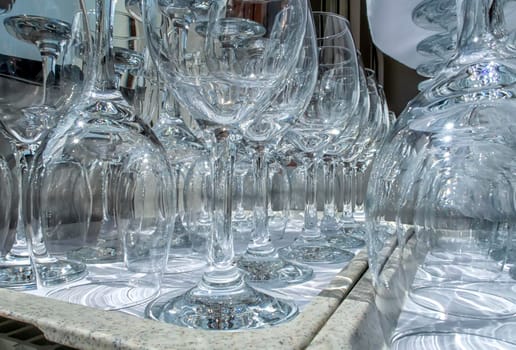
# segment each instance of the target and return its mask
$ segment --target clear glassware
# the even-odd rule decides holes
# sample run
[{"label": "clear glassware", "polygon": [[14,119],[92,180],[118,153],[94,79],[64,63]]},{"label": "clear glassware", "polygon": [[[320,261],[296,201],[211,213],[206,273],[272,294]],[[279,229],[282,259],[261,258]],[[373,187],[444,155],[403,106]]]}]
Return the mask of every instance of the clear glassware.
[{"label": "clear glassware", "polygon": [[[355,187],[353,183],[353,163],[358,155],[363,149],[370,120],[370,100],[365,72],[360,64],[358,75],[359,81],[359,97],[357,106],[350,116],[353,121],[344,129],[336,140],[324,150],[323,163],[323,183],[325,191],[324,198],[325,199],[323,216],[320,225],[320,229],[327,237],[331,244],[344,249],[358,248],[365,245],[365,241],[355,236],[356,223],[353,217],[353,194]],[[336,201],[337,195],[335,190],[336,182],[336,169],[339,161],[342,165],[342,200],[343,214],[339,222],[336,216]]]},{"label": "clear glassware", "polygon": [[399,118],[373,163],[366,203],[367,226],[370,265],[376,296],[376,303],[387,345],[394,349],[516,348],[516,339],[513,332],[516,296],[508,253],[512,243],[510,231],[516,217],[514,190],[515,178],[513,157],[515,140],[512,130],[514,124],[515,52],[509,45],[503,27],[502,2],[478,0],[457,0],[458,26],[457,52],[426,89],[411,101]]},{"label": "clear glassware", "polygon": [[268,183],[268,202],[268,223],[271,240],[275,247],[278,247],[278,243],[282,241],[284,237],[290,213],[291,193],[291,186],[287,168],[283,163],[283,159],[277,154],[271,154],[268,164],[268,172],[269,176]]},{"label": "clear glassware", "polygon": [[96,21],[93,28],[87,26],[88,33],[94,33],[94,52],[89,73],[90,82],[81,100],[64,116],[62,121],[42,143],[36,154],[30,175],[28,228],[30,233],[31,256],[34,262],[38,287],[50,297],[103,309],[119,309],[148,301],[159,293],[162,274],[165,266],[175,214],[175,195],[173,177],[163,148],[152,131],[133,111],[116,88],[116,79],[114,67],[114,53],[111,28],[114,16],[114,0],[97,0],[95,4]]},{"label": "clear glassware", "polygon": [[314,90],[317,78],[317,70],[318,64],[316,39],[311,10],[308,7],[306,28],[300,55],[293,72],[281,91],[274,99],[267,110],[257,117],[242,125],[242,134],[244,140],[252,151],[252,165],[255,186],[253,212],[253,230],[251,240],[245,252],[237,261],[239,267],[247,272],[246,278],[250,281],[276,287],[305,282],[312,277],[313,271],[310,267],[291,262],[286,260],[278,254],[271,240],[271,233],[269,223],[269,198],[272,194],[268,192],[270,149],[274,149],[288,129],[306,109]]},{"label": "clear glassware", "polygon": [[0,287],[4,288],[21,289],[25,289],[34,286],[34,276],[30,264],[20,263],[19,259],[10,259],[9,254],[16,237],[13,226],[12,217],[17,217],[17,213],[16,198],[13,197],[17,194],[16,180],[13,175],[17,172],[16,170],[17,164],[15,155],[17,154],[15,145],[2,129],[0,131],[0,193],[2,200],[0,204]]},{"label": "clear glassware", "polygon": [[[280,90],[293,70],[292,60],[297,60],[306,26],[306,1],[298,0],[264,2],[260,0],[196,2],[146,0],[144,4],[144,19],[149,47],[161,74],[168,83],[175,97],[205,131],[204,139],[209,151],[209,170],[211,177],[209,212],[211,224],[206,232],[210,241],[208,255],[212,268],[203,274],[202,280],[193,288],[182,295],[163,295],[147,307],[147,316],[159,320],[193,328],[235,330],[261,327],[289,320],[297,314],[297,308],[294,303],[274,297],[250,287],[244,280],[244,275],[234,264],[232,217],[232,182],[236,145],[239,140],[238,127],[267,108],[275,93]],[[190,212],[196,208],[185,208]]]},{"label": "clear glassware", "polygon": [[363,130],[363,134],[359,138],[358,142],[362,143],[360,152],[358,152],[353,164],[353,178],[354,182],[352,191],[353,199],[353,218],[356,225],[355,231],[363,237],[365,233],[364,229],[365,217],[364,207],[365,191],[368,181],[370,165],[376,154],[378,149],[385,139],[392,126],[391,123],[388,106],[383,92],[383,88],[378,83],[376,77],[376,72],[370,69],[365,69],[370,104],[370,108],[367,123]]},{"label": "clear glassware", "polygon": [[170,248],[166,271],[167,274],[172,274],[196,270],[206,267],[207,263],[206,252],[206,235],[199,232],[196,222],[191,222],[192,217],[187,210],[191,205],[198,205],[190,203],[193,194],[197,192],[196,183],[196,176],[192,176],[191,172],[205,165],[203,162],[206,158],[206,149],[203,141],[192,133],[192,125],[195,121],[189,116],[188,112],[180,107],[166,87],[159,83],[157,84],[163,88],[163,100],[158,119],[153,128],[165,147],[168,159],[175,172],[176,186],[177,214],[174,226],[174,233]]},{"label": "clear glassware", "polygon": [[418,43],[416,50],[420,53],[427,56],[435,58],[439,58],[443,60],[448,60],[454,54],[456,46],[456,36],[457,36],[455,32],[443,32],[428,37]]},{"label": "clear glassware", "polygon": [[233,195],[232,230],[233,228],[235,252],[238,256],[245,252],[247,246],[251,240],[251,234],[254,229],[253,214],[252,210],[253,206],[254,192],[254,180],[252,172],[252,164],[251,155],[243,143],[238,146],[234,172]]},{"label": "clear glassware", "polygon": [[329,244],[325,236],[321,231],[318,223],[316,195],[317,190],[316,177],[318,158],[326,147],[337,138],[340,132],[352,124],[350,114],[355,109],[358,102],[358,66],[353,41],[345,17],[330,13],[314,13],[319,58],[318,81],[308,109],[288,131],[286,137],[299,151],[306,170],[305,187],[304,224],[299,237],[290,245],[279,250],[280,254],[288,259],[306,263],[338,263],[349,261],[354,255],[350,252]]},{"label": "clear glassware", "polygon": [[165,272],[167,281],[174,278],[174,274],[197,270],[206,266],[205,253],[193,233],[189,231],[184,222],[185,213],[183,203],[184,199],[183,192],[186,176],[191,166],[204,150],[202,142],[192,132],[192,128],[185,125],[188,119],[190,127],[192,120],[186,116],[187,111],[181,109],[163,82],[159,78],[157,69],[148,51],[144,34],[141,12],[142,1],[125,0],[124,9],[115,13],[115,29],[114,34],[115,56],[115,71],[124,81],[118,88],[126,100],[134,107],[136,114],[142,116],[143,121],[150,125],[165,149],[169,161],[175,174],[176,204],[177,213]]},{"label": "clear glassware", "polygon": [[[6,17],[3,22],[6,31],[16,39],[37,46],[42,59],[42,92],[41,101],[33,106],[27,106],[23,108],[24,118],[17,118],[14,112],[10,115],[17,120],[12,119],[3,125],[19,140],[24,144],[20,153],[19,191],[23,193],[26,171],[22,168],[30,166],[25,164],[29,154],[36,146],[32,146],[40,140],[42,134],[55,124],[54,119],[59,116],[57,110],[50,107],[53,102],[50,96],[54,79],[56,79],[56,62],[64,47],[71,37],[71,24],[57,19],[35,15],[23,15]],[[9,254],[12,260],[16,259],[27,262],[28,254],[25,231],[21,222],[24,211],[23,200],[18,200],[18,229],[16,233],[16,239]]]},{"label": "clear glassware", "polygon": [[[57,123],[60,116],[73,104],[83,87],[83,73],[89,54],[87,42],[79,28],[81,24],[81,17],[77,13],[80,7],[77,3],[56,1],[50,2],[46,13],[42,8],[32,14],[21,14],[15,9],[1,16],[2,52],[0,52],[0,82],[3,93],[0,97],[0,108],[2,132],[0,137],[12,139],[7,144],[14,144],[13,155],[17,165],[12,170],[12,188],[10,226],[9,234],[15,236],[6,240],[10,245],[9,252],[2,256],[0,265],[10,266],[3,276],[5,286],[12,284],[17,288],[35,288],[35,281],[30,264],[26,238],[26,230],[23,220],[25,213],[25,203],[22,199],[26,190],[28,171],[35,151],[38,147],[41,139]],[[55,12],[60,18],[52,18],[41,15],[52,12],[54,7],[60,7],[61,11]],[[9,148],[4,148],[2,156],[11,159],[5,153]]]},{"label": "clear glassware", "polygon": [[145,75],[148,65],[145,60],[151,60],[146,55],[146,47],[145,38],[143,32],[143,25],[140,20],[133,18],[125,9],[115,10],[114,21],[113,36],[114,66],[116,81],[115,86],[119,89],[123,96],[134,109],[137,114],[141,115],[144,109],[143,104],[145,103],[147,79]]}]

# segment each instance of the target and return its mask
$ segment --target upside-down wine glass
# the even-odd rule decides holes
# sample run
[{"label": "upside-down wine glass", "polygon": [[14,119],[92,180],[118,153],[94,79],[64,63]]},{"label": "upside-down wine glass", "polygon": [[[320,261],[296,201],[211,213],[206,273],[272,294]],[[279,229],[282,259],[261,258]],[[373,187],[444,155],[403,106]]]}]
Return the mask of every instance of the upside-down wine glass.
[{"label": "upside-down wine glass", "polygon": [[325,235],[323,235],[318,224],[316,194],[316,176],[318,159],[322,152],[351,122],[349,115],[356,107],[358,100],[358,67],[354,47],[345,17],[330,13],[323,13],[320,20],[315,22],[318,45],[324,45],[318,48],[319,61],[317,85],[307,110],[289,130],[286,135],[287,140],[295,145],[302,155],[304,166],[306,170],[305,183],[305,194],[304,225],[298,238],[290,245],[279,250],[280,254],[288,259],[306,263],[341,263],[350,260],[354,255],[350,252],[329,244]]},{"label": "upside-down wine glass", "polygon": [[[165,273],[165,279],[174,278],[174,274],[200,269],[206,266],[206,260],[204,254],[197,254],[195,250],[196,245],[194,233],[190,232],[184,222],[183,190],[185,182],[185,177],[191,165],[202,153],[204,149],[202,142],[193,132],[193,119],[186,116],[186,111],[179,106],[158,74],[157,68],[149,54],[143,33],[142,12],[142,0],[125,0],[125,12],[116,13],[115,21],[116,25],[114,43],[132,44],[119,51],[126,54],[118,56],[115,46],[115,71],[122,62],[123,73],[128,82],[124,86],[132,86],[124,96],[135,108],[138,114],[145,117],[144,121],[150,125],[157,137],[164,147],[170,164],[175,174],[176,202],[177,213]],[[141,60],[143,64],[140,70],[134,65]],[[178,117],[182,113],[184,118]]]},{"label": "upside-down wine glass", "polygon": [[150,128],[133,111],[116,88],[116,78],[114,66],[114,52],[112,36],[115,2],[110,0],[96,0],[95,5],[95,28],[85,27],[86,32],[93,33],[95,47],[89,73],[89,84],[81,102],[76,104],[38,149],[30,175],[29,199],[30,203],[29,227],[32,258],[35,263],[38,286],[50,297],[103,309],[119,309],[147,301],[159,293],[162,274],[166,261],[175,212],[173,177],[162,146]]},{"label": "upside-down wine glass", "polygon": [[[2,275],[0,285],[15,288],[30,288],[35,286],[35,280],[30,264],[26,238],[26,229],[23,219],[25,212],[24,196],[27,186],[27,176],[34,152],[38,147],[42,137],[57,123],[59,117],[72,105],[83,86],[82,73],[88,57],[88,47],[77,28],[81,17],[75,15],[79,7],[74,3],[53,2],[49,4],[49,9],[55,6],[61,6],[61,19],[51,18],[39,15],[14,15],[7,17],[1,16],[2,26],[11,37],[4,37],[1,70],[4,94],[0,98],[1,125],[5,131],[1,136],[10,138],[15,146],[15,155],[16,165],[13,169],[12,184],[15,188],[12,192],[9,237],[4,240],[8,245],[6,256],[2,255]],[[41,62],[37,62],[37,56],[41,57]],[[38,55],[34,54],[33,50],[39,51]]]},{"label": "upside-down wine glass", "polygon": [[499,12],[504,1],[490,0],[457,0],[458,33],[457,51],[428,87],[412,100],[402,113],[374,161],[366,199],[366,225],[368,237],[369,258],[379,315],[387,346],[397,349],[445,349],[516,348],[514,315],[516,298],[514,276],[510,273],[514,263],[510,256],[513,244],[512,232],[516,218],[515,191],[516,178],[514,120],[516,73],[516,55]]},{"label": "upside-down wine glass", "polygon": [[[24,113],[27,117],[25,122],[29,124],[27,128],[23,130],[21,134],[17,134],[18,138],[23,138],[22,142],[26,143],[31,151],[23,151],[24,155],[20,163],[20,193],[23,193],[25,179],[29,165],[27,160],[31,157],[42,132],[46,132],[55,122],[49,119],[57,117],[57,113],[48,109],[50,98],[49,94],[56,74],[56,61],[61,53],[64,45],[71,37],[71,23],[47,17],[32,15],[20,15],[4,18],[4,25],[8,33],[17,39],[37,46],[42,58],[42,91],[41,102],[35,106],[24,109]],[[25,230],[22,224],[22,220],[24,213],[22,199],[18,203],[19,211],[19,223],[16,235],[16,240],[10,252],[10,258],[28,258],[28,253]],[[30,135],[34,130],[34,119],[37,119],[35,135]],[[44,130],[38,130],[42,125]]]},{"label": "upside-down wine glass", "polygon": [[[294,0],[265,2],[257,0],[236,1],[184,2],[168,0],[145,0],[143,13],[149,47],[161,73],[169,84],[176,98],[191,114],[206,131],[206,143],[211,153],[210,160],[212,187],[209,192],[211,217],[209,258],[212,268],[204,274],[198,285],[180,296],[163,295],[147,307],[147,314],[152,318],[184,326],[207,329],[230,329],[255,328],[278,323],[294,317],[298,309],[294,303],[272,297],[249,286],[244,280],[244,275],[234,264],[233,234],[231,225],[232,215],[232,176],[235,154],[235,143],[239,138],[237,127],[267,108],[275,93],[280,91],[293,69],[292,59],[297,60],[306,26],[307,6],[305,0]],[[185,208],[190,212],[196,208]]]}]

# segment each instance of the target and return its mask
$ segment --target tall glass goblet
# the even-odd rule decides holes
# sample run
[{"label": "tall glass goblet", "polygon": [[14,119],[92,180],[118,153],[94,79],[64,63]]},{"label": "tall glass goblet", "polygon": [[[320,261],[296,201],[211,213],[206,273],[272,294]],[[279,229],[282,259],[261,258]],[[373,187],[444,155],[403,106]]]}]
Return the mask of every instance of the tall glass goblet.
[{"label": "tall glass goblet", "polygon": [[[89,72],[90,82],[81,102],[77,104],[64,116],[62,121],[44,141],[37,152],[31,173],[29,193],[30,207],[29,226],[31,239],[32,257],[35,262],[38,287],[53,298],[104,309],[119,309],[147,301],[159,293],[163,270],[165,266],[175,213],[173,177],[162,146],[150,128],[133,111],[116,88],[112,31],[115,2],[110,0],[96,0],[96,26],[93,30],[95,49]],[[74,283],[69,282],[88,273],[88,277]]]},{"label": "tall glass goblet", "polygon": [[147,0],[144,4],[144,18],[150,50],[162,75],[166,77],[175,96],[205,130],[206,143],[211,153],[210,162],[213,186],[210,191],[210,204],[211,218],[209,259],[213,267],[205,273],[197,286],[180,296],[164,295],[148,306],[147,313],[152,318],[184,326],[207,329],[229,329],[254,328],[278,323],[292,318],[298,310],[293,303],[278,299],[250,287],[244,280],[244,275],[234,264],[232,221],[232,177],[235,155],[235,142],[239,139],[238,126],[256,116],[268,106],[275,92],[280,91],[293,69],[292,60],[298,58],[306,25],[306,1],[294,0],[265,2],[261,0],[195,2]]},{"label": "tall glass goblet", "polygon": [[342,153],[345,166],[343,177],[344,186],[348,187],[349,191],[344,199],[344,207],[351,209],[343,211],[342,221],[341,219],[342,228],[345,234],[338,237],[332,238],[332,242],[338,244],[347,240],[363,241],[365,233],[363,208],[365,187],[367,186],[367,181],[368,167],[374,156],[379,145],[383,140],[390,126],[390,120],[387,105],[380,95],[380,91],[376,82],[375,72],[369,69],[363,70],[364,86],[364,95],[367,100],[367,110],[363,111],[364,121],[358,136],[354,141],[354,146],[351,154]]},{"label": "tall glass goblet", "polygon": [[[324,150],[323,163],[323,183],[325,191],[324,196],[324,211],[320,226],[321,231],[325,234],[333,245],[346,249],[354,248],[358,248],[365,245],[365,241],[354,236],[351,231],[353,225],[343,224],[337,220],[336,213],[336,206],[335,201],[337,197],[335,192],[336,170],[339,161],[343,164],[342,169],[345,176],[342,180],[341,188],[343,203],[343,214],[347,211],[351,222],[352,209],[351,200],[353,188],[348,173],[351,173],[349,165],[357,156],[363,146],[361,140],[366,138],[365,133],[367,129],[369,118],[370,102],[365,74],[361,66],[359,66],[359,102],[356,108],[351,114],[350,118],[355,121],[342,131],[335,141]],[[349,207],[345,204],[350,203]]]},{"label": "tall glass goblet", "polygon": [[[56,1],[49,3],[45,13],[50,13],[55,7],[62,7],[58,12],[60,19],[43,16],[39,14],[27,15],[20,15],[13,10],[8,16],[0,16],[2,37],[2,51],[0,55],[0,74],[3,94],[0,98],[0,122],[4,131],[0,136],[10,138],[15,145],[16,167],[12,168],[14,189],[11,206],[10,233],[15,235],[15,240],[8,239],[11,245],[5,263],[12,265],[18,265],[18,269],[9,268],[11,272],[10,281],[17,286],[34,287],[35,283],[29,262],[26,238],[26,230],[23,220],[25,208],[24,194],[26,190],[28,170],[35,151],[38,147],[42,137],[56,124],[60,115],[72,105],[83,86],[83,73],[88,56],[88,46],[79,28],[82,17],[76,14],[80,6],[74,3]],[[17,270],[19,274],[19,279],[14,275]]]},{"label": "tall glass goblet", "polygon": [[365,136],[359,141],[363,143],[361,151],[357,153],[357,157],[353,163],[354,175],[354,188],[352,192],[355,198],[353,208],[353,218],[355,222],[360,227],[357,231],[363,236],[365,235],[365,222],[364,203],[365,191],[368,181],[369,167],[378,149],[383,142],[392,125],[391,124],[388,108],[383,91],[376,79],[376,73],[372,70],[366,69],[368,91],[369,95],[370,105],[371,106],[367,125],[364,131]]},{"label": "tall glass goblet", "polygon": [[318,81],[308,109],[298,121],[287,132],[288,141],[295,145],[302,155],[306,173],[305,183],[306,189],[305,194],[304,225],[300,235],[293,244],[280,250],[280,254],[288,259],[313,263],[340,263],[351,259],[353,254],[343,249],[330,245],[318,226],[316,194],[316,175],[318,159],[322,152],[339,134],[343,130],[353,123],[350,117],[358,102],[358,67],[354,47],[349,30],[346,19],[335,14],[321,13],[316,21],[316,28],[322,32],[317,34],[319,49]]},{"label": "tall glass goblet", "polygon": [[269,181],[268,168],[269,149],[278,144],[282,136],[306,109],[314,90],[317,77],[318,60],[317,55],[317,47],[311,12],[309,9],[306,30],[300,55],[294,71],[285,85],[284,89],[274,100],[267,110],[258,118],[254,118],[241,125],[243,137],[254,151],[252,152],[255,186],[255,198],[253,211],[254,221],[254,230],[251,241],[246,251],[238,260],[238,266],[248,272],[247,278],[251,281],[277,286],[304,282],[312,277],[313,272],[311,268],[296,263],[290,262],[279,256],[270,238],[269,219],[268,214],[269,194],[267,190]]}]

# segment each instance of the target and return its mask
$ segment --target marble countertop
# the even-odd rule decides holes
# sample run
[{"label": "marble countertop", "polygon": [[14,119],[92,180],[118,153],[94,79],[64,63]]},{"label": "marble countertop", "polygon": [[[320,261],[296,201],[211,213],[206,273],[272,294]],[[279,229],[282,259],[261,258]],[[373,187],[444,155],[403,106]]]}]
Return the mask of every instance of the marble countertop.
[{"label": "marble countertop", "polygon": [[41,330],[48,340],[81,349],[126,349],[133,350],[160,349],[198,349],[202,348],[219,349],[237,348],[286,349],[303,349],[309,346],[315,347],[320,336],[330,331],[329,327],[334,319],[332,315],[336,310],[340,311],[348,302],[346,297],[363,275],[367,268],[367,258],[365,252],[360,252],[317,296],[313,297],[296,318],[289,322],[269,328],[249,331],[223,331],[219,332],[188,329],[141,318],[130,314],[114,311],[104,311],[29,294],[0,289],[0,316],[32,324]]},{"label": "marble countertop", "polygon": [[370,273],[366,272],[361,278],[321,329],[306,349],[311,350],[335,349],[346,350],[356,349],[360,350],[369,349],[380,349],[384,348],[383,336],[374,302],[374,293],[371,281]]}]

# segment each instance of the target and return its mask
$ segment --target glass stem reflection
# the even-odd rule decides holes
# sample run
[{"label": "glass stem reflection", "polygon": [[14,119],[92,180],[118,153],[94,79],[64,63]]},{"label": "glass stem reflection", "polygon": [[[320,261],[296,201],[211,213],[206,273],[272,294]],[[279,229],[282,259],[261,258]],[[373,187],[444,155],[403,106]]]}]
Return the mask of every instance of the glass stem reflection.
[{"label": "glass stem reflection", "polygon": [[17,209],[17,220],[15,241],[9,253],[9,257],[28,257],[27,242],[24,218],[24,189],[27,189],[28,172],[30,168],[30,163],[33,153],[27,145],[19,145],[18,150],[17,159],[18,163],[17,167],[18,171],[17,177],[17,190],[18,194]]}]

